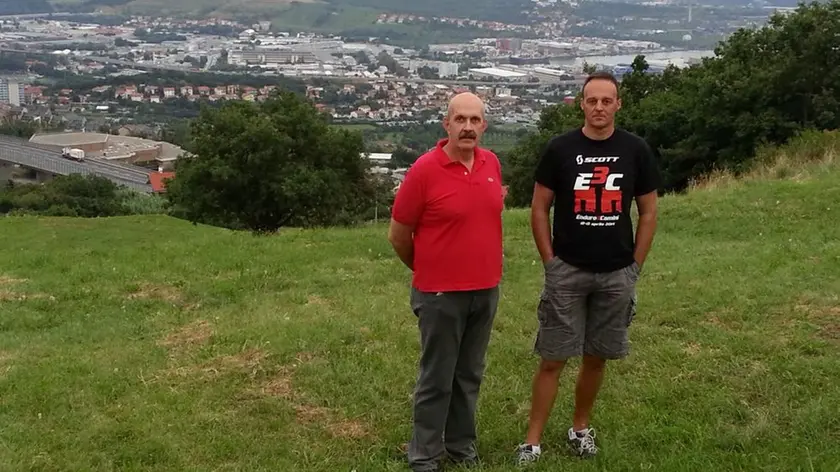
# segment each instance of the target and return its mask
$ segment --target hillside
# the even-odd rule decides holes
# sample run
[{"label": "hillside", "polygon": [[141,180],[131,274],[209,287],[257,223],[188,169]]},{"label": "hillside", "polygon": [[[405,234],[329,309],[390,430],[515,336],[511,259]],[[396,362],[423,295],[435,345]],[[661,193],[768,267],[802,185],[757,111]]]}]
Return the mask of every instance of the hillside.
[{"label": "hillside", "polygon": [[[201,470],[404,471],[396,450],[409,435],[410,401],[418,352],[416,322],[407,305],[409,275],[392,254],[383,223],[360,229],[288,230],[269,238],[198,226],[167,217],[80,219],[8,217],[0,221],[3,243],[0,249],[0,425],[0,469],[141,470]],[[786,180],[751,179],[742,183],[718,177],[683,196],[663,198],[659,234],[639,286],[640,310],[632,329],[633,354],[610,368],[595,416],[604,448],[597,462],[579,463],[556,453],[571,411],[573,373],[565,372],[540,471],[574,464],[575,470],[834,470],[840,461],[837,407],[840,402],[840,321],[838,307],[840,256],[840,181],[836,164],[808,174],[786,171]],[[529,401],[535,310],[542,279],[524,209],[506,212],[506,270],[501,305],[491,345],[479,419],[485,471],[510,470],[512,453],[524,431]]]},{"label": "hillside", "polygon": [[0,3],[0,15],[32,14],[35,13],[45,13],[53,11],[52,5],[46,0],[7,0]]},{"label": "hillside", "polygon": [[[273,20],[283,25],[294,24],[301,27],[312,27],[317,28],[327,26],[338,30],[345,29],[365,28],[375,24],[376,17],[382,13],[405,13],[430,16],[444,16],[504,21],[524,21],[523,10],[532,8],[529,0],[471,0],[464,2],[454,3],[443,0],[431,0],[424,2],[414,2],[407,0],[193,0],[48,0],[57,10],[99,10],[115,13],[150,14],[164,15],[177,14],[227,17],[260,14],[272,15]],[[33,8],[21,1],[20,8]],[[47,0],[39,0],[45,4]]]}]

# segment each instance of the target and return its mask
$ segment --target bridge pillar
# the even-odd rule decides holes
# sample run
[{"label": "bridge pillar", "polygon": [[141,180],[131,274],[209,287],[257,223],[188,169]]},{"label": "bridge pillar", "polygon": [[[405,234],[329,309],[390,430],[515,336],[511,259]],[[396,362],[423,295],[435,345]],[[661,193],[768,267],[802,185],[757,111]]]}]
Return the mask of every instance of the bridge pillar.
[{"label": "bridge pillar", "polygon": [[41,171],[36,171],[35,174],[35,181],[39,183],[43,183],[52,180],[54,177],[54,175],[50,173]]}]

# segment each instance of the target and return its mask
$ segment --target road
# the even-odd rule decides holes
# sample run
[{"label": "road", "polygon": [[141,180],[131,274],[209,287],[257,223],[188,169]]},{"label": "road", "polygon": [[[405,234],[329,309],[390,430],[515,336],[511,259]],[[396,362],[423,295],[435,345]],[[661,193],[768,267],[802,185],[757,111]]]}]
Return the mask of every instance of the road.
[{"label": "road", "polygon": [[76,173],[85,175],[92,174],[106,178],[117,184],[147,193],[152,193],[152,188],[148,181],[148,177],[151,171],[140,167],[106,161],[99,159],[89,158],[82,162],[73,161],[62,157],[61,153],[29,142],[23,139],[9,136],[0,136],[0,161],[17,164],[27,168],[58,175],[67,175]]}]

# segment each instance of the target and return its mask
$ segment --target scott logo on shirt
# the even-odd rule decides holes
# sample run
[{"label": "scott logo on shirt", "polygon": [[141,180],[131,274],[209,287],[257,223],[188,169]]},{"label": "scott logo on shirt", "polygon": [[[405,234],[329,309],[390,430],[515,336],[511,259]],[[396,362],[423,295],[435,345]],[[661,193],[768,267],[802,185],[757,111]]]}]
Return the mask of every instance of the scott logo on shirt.
[{"label": "scott logo on shirt", "polygon": [[609,166],[598,166],[590,173],[578,173],[574,185],[575,197],[575,213],[590,213],[611,214],[620,213],[622,208],[622,198],[621,189],[618,181],[624,177],[624,173],[610,173]]},{"label": "scott logo on shirt", "polygon": [[609,156],[589,157],[585,157],[580,154],[576,156],[576,163],[579,165],[595,163],[613,163],[618,161],[619,157],[617,156]]}]

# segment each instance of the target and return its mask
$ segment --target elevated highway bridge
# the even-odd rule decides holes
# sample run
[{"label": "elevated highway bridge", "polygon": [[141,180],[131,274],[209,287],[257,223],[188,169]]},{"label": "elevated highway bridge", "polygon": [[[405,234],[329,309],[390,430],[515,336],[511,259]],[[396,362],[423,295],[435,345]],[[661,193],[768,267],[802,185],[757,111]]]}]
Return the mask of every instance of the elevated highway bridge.
[{"label": "elevated highway bridge", "polygon": [[82,163],[62,157],[61,153],[42,145],[33,144],[24,139],[8,136],[0,136],[0,164],[11,165],[17,165],[35,172],[37,180],[42,181],[57,175],[68,175],[72,174],[95,175],[106,178],[119,185],[125,186],[146,193],[152,193],[152,187],[149,180],[151,170],[136,166],[112,162],[106,160],[94,158],[86,158]]}]

